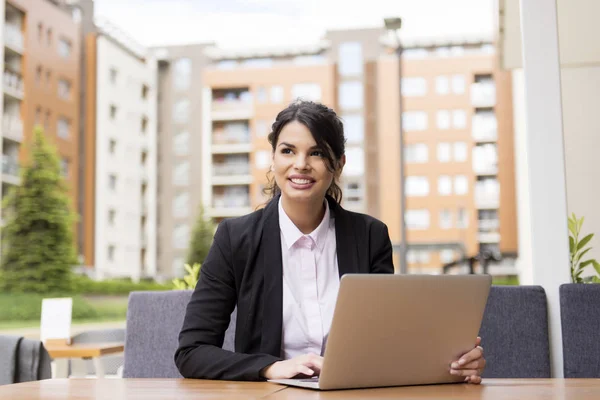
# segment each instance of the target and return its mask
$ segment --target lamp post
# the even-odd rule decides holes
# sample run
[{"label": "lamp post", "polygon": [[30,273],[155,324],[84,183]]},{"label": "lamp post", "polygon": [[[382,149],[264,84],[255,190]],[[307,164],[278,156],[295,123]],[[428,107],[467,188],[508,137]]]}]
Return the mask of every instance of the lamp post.
[{"label": "lamp post", "polygon": [[404,142],[402,122],[402,112],[403,108],[401,84],[402,78],[402,47],[398,31],[400,30],[402,23],[401,17],[384,18],[385,27],[387,31],[392,33],[396,41],[396,54],[398,58],[398,73],[399,83],[398,87],[399,93],[399,137],[400,145],[399,149],[400,165],[399,169],[400,177],[400,230],[401,238],[399,259],[400,257],[400,274],[407,274],[407,264],[406,259],[407,247],[407,241],[405,219],[406,200],[405,193],[405,179],[404,156],[403,152],[404,146]]}]

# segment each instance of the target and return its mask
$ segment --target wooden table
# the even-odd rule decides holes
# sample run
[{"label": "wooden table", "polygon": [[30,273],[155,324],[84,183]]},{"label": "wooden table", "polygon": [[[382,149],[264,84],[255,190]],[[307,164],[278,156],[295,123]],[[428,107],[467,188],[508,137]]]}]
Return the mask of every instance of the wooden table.
[{"label": "wooden table", "polygon": [[482,385],[458,384],[333,391],[321,392],[304,389],[289,388],[284,386],[263,382],[234,382],[175,379],[55,379],[4,386],[0,386],[0,399],[21,399],[25,400],[52,399],[194,399],[323,399],[411,399],[429,400],[448,399],[473,400],[477,399],[494,400],[520,399],[535,400],[549,399],[582,400],[600,399],[600,379],[527,379],[517,380],[485,379]]},{"label": "wooden table", "polygon": [[[97,377],[104,378],[104,371],[102,363],[100,361],[100,357],[111,354],[120,353],[124,351],[124,343],[82,343],[69,345],[64,343],[59,344],[55,343],[46,343],[45,347],[51,358],[56,361],[56,369],[55,378],[66,378],[68,375],[68,359],[75,359],[79,358],[86,359],[92,359]],[[74,371],[73,375],[78,376],[85,375],[85,371]]]}]

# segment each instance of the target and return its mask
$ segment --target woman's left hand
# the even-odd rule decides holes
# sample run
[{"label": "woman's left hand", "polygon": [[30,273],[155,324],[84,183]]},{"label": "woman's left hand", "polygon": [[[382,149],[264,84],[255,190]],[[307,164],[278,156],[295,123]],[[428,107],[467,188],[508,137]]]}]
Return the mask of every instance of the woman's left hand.
[{"label": "woman's left hand", "polygon": [[483,354],[483,349],[480,345],[482,339],[478,336],[476,342],[476,347],[464,355],[458,360],[452,363],[450,373],[456,376],[465,376],[465,382],[475,384],[480,384],[482,380],[481,375],[482,374],[486,364]]}]

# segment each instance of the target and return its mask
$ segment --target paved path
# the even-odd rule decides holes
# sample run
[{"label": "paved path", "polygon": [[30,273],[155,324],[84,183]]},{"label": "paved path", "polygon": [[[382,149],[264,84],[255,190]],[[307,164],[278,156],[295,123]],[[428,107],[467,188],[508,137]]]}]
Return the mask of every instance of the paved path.
[{"label": "paved path", "polygon": [[[87,330],[100,329],[125,328],[125,320],[121,321],[101,322],[94,323],[90,322],[79,324],[73,323],[71,327],[71,336]],[[0,330],[0,335],[13,335],[24,336],[33,339],[39,339],[40,335],[40,326],[35,327],[5,329]]]}]

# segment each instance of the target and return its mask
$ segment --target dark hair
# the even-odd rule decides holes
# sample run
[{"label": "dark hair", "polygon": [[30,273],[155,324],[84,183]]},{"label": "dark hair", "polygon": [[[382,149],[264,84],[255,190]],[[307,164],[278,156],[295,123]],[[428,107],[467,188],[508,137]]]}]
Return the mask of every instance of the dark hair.
[{"label": "dark hair", "polygon": [[[272,125],[272,130],[268,136],[268,140],[274,152],[275,151],[280,133],[287,124],[294,121],[298,121],[307,127],[318,145],[325,154],[326,165],[329,171],[334,173],[338,170],[341,159],[345,153],[345,141],[343,123],[332,109],[322,104],[310,101],[297,100],[278,114],[275,121]],[[280,189],[277,185],[275,179],[267,173],[268,183],[264,190],[265,194],[272,198],[280,193]],[[336,182],[337,176],[335,176],[326,194],[334,198],[339,204],[342,200],[342,191]]]}]

